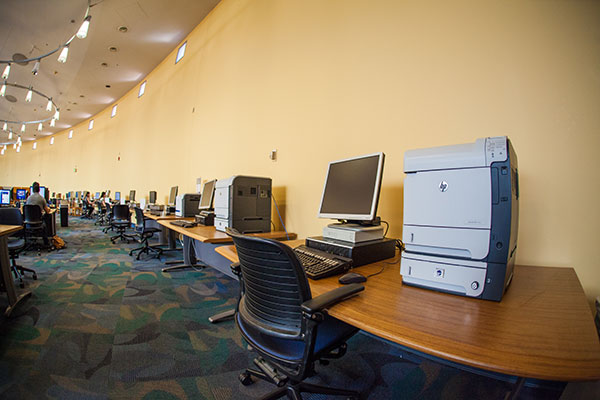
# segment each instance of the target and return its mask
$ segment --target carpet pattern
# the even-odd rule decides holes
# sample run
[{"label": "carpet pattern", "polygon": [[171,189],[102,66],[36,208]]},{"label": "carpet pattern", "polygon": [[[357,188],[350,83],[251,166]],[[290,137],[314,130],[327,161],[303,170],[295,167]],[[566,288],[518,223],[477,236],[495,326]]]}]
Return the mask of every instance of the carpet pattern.
[{"label": "carpet pattern", "polygon": [[[0,399],[202,399],[221,400],[258,398],[274,388],[261,381],[244,388],[238,381],[238,374],[252,364],[253,354],[249,351],[232,321],[210,324],[207,317],[235,306],[239,287],[236,281],[210,268],[164,273],[160,270],[165,260],[176,260],[181,254],[166,254],[161,261],[144,256],[137,262],[127,254],[137,244],[113,243],[92,221],[71,217],[68,228],[58,228],[58,233],[67,243],[67,248],[39,255],[33,252],[20,255],[18,263],[37,270],[38,281],[26,278],[27,288],[33,295],[15,311],[11,319],[0,318]],[[501,380],[467,372],[408,354],[388,342],[361,333],[350,339],[348,354],[326,367],[317,366],[317,374],[310,382],[360,390],[367,399],[503,399],[512,384]],[[521,394],[522,399],[555,399],[561,396],[556,387],[526,387]],[[0,295],[0,310],[6,307],[6,295]],[[325,396],[305,395],[306,399],[321,399]]]}]

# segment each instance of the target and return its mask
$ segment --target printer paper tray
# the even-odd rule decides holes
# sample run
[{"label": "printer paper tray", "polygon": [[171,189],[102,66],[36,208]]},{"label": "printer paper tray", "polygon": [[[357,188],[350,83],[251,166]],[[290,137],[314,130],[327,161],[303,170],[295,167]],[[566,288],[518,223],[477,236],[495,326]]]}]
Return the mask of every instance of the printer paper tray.
[{"label": "printer paper tray", "polygon": [[452,228],[427,226],[409,225],[405,224],[403,227],[403,241],[408,252],[422,253],[437,256],[442,256],[457,257],[476,260],[481,260],[487,257],[489,250],[490,231],[485,229]]},{"label": "printer paper tray", "polygon": [[452,259],[448,258],[424,256],[415,254],[403,253],[401,260],[401,273],[404,283],[473,297],[480,296],[483,292],[487,270],[487,264],[484,262],[478,262]]}]

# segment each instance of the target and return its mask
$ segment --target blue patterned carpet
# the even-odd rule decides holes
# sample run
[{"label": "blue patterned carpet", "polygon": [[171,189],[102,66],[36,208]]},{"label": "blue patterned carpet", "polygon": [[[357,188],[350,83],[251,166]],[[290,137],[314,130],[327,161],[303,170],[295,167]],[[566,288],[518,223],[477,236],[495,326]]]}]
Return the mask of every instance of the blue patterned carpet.
[{"label": "blue patterned carpet", "polygon": [[[37,270],[39,278],[36,282],[28,276],[26,286],[33,294],[14,314],[10,321],[0,316],[0,399],[209,399],[220,400],[257,398],[274,388],[261,381],[245,388],[237,381],[238,374],[252,363],[253,354],[248,351],[232,321],[212,325],[206,320],[209,316],[234,306],[238,292],[237,282],[211,268],[166,274],[161,272],[162,262],[155,259],[135,261],[127,253],[136,244],[112,243],[99,227],[87,220],[71,217],[68,228],[59,228],[58,233],[67,243],[67,248],[38,256],[34,252],[19,256],[19,263]],[[391,344],[361,333],[350,340],[347,355],[325,367],[318,366],[313,382],[361,390],[367,399],[503,399],[512,385],[502,380],[467,372],[405,353]],[[542,387],[525,387],[521,399],[557,399],[561,391],[551,385]],[[0,295],[0,310],[6,307],[6,295]],[[162,261],[175,259],[181,255],[166,255]],[[321,399],[325,397],[307,394],[306,399]]]}]

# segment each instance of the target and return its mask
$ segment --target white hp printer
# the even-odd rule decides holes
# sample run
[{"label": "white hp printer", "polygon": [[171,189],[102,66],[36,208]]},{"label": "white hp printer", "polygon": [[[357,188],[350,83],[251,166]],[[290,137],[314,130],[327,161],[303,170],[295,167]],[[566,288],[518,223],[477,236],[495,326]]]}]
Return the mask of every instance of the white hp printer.
[{"label": "white hp printer", "polygon": [[517,246],[518,220],[518,200],[519,196],[517,158],[510,141],[507,137],[478,138],[474,143],[406,151],[404,162],[405,177],[404,186],[404,209],[403,240],[406,250],[402,255],[400,272],[405,284],[472,297],[500,301],[512,278]]}]

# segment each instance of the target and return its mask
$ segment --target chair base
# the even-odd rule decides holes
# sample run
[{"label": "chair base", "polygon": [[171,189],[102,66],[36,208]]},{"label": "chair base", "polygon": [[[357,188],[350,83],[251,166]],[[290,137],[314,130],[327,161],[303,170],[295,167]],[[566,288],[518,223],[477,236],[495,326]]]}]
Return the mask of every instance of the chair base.
[{"label": "chair base", "polygon": [[[344,396],[350,399],[354,399],[358,400],[360,396],[359,392],[339,388],[335,388],[313,384],[305,382],[292,382],[286,377],[274,380],[262,371],[254,369],[248,369],[238,377],[243,385],[247,386],[253,383],[251,377],[253,376],[278,385],[278,388],[262,397],[261,400],[274,400],[286,395],[288,399],[295,400],[302,400],[301,392],[309,393]],[[265,362],[259,358],[253,361],[258,365]]]},{"label": "chair base", "polygon": [[146,241],[142,246],[131,250],[129,253],[130,256],[133,256],[137,251],[138,253],[135,259],[139,260],[142,253],[145,253],[149,255],[150,252],[154,253],[154,256],[159,260],[162,255],[163,250],[161,248],[154,246],[149,246]]},{"label": "chair base", "polygon": [[114,244],[117,239],[120,239],[121,241],[125,241],[126,243],[130,243],[130,241],[134,241],[136,240],[135,237],[132,236],[124,233],[125,232],[120,232],[116,235],[111,237],[110,239],[113,244]]},{"label": "chair base", "polygon": [[[161,272],[171,272],[190,268],[194,268],[194,269],[198,268],[202,268],[206,267],[204,265],[192,264],[187,264],[183,263],[181,264],[175,265],[163,268]],[[171,264],[171,262],[167,262],[166,264]],[[175,262],[179,264],[179,261]]]}]

